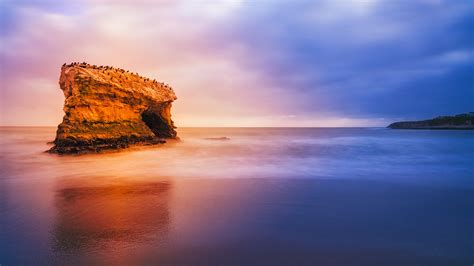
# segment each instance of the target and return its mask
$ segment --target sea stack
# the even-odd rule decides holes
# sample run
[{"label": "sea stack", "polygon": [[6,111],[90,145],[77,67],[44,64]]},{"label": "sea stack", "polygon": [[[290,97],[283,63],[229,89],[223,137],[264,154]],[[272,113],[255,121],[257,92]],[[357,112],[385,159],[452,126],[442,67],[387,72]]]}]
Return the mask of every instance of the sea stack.
[{"label": "sea stack", "polygon": [[161,83],[155,81],[121,69],[108,66],[98,66],[85,63],[73,63],[68,65],[64,64],[61,69],[59,85],[65,96],[64,110],[65,114],[62,122],[58,127],[54,145],[49,151],[62,154],[67,153],[99,152],[103,150],[123,148],[127,147],[131,144],[152,144],[163,143],[165,138],[176,138],[177,134],[171,116],[172,102],[177,98],[172,88]]}]

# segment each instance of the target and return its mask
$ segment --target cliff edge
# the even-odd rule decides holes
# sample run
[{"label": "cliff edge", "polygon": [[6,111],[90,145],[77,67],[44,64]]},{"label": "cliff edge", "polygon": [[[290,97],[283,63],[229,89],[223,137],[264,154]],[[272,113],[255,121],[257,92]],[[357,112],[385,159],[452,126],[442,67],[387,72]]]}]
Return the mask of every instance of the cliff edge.
[{"label": "cliff edge", "polygon": [[85,63],[73,63],[68,65],[64,64],[61,69],[59,85],[65,96],[64,110],[65,114],[62,122],[58,127],[54,145],[49,151],[55,153],[70,153],[97,152],[107,149],[125,148],[132,144],[152,144],[163,143],[165,138],[175,138],[177,134],[171,116],[172,101],[178,99],[171,87],[157,81],[142,77],[135,73],[118,68],[92,65]]},{"label": "cliff edge", "polygon": [[455,129],[474,130],[474,111],[469,113],[456,115],[454,116],[441,116],[433,119],[418,121],[410,121],[398,122],[390,124],[387,128],[398,129]]}]

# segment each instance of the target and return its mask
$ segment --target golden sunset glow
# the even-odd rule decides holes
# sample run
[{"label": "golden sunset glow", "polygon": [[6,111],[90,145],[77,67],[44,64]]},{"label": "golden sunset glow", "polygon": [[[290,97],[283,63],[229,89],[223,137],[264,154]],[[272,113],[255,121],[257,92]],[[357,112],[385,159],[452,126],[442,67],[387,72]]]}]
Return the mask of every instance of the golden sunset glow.
[{"label": "golden sunset glow", "polygon": [[474,0],[175,0],[0,0],[0,266],[15,265],[158,265],[173,266],[298,265],[431,266],[472,265],[474,172]]}]

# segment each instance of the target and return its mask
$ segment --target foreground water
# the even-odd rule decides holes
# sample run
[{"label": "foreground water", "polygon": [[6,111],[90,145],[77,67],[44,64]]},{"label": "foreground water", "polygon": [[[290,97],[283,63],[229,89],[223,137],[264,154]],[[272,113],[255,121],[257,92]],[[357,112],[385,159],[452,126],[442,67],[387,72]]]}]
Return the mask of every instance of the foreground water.
[{"label": "foreground water", "polygon": [[[312,129],[186,128],[178,129],[182,142],[171,142],[161,146],[137,148],[115,153],[74,156],[60,156],[44,153],[55,134],[55,128],[0,128],[0,265],[35,264],[84,264],[249,265],[254,264],[315,265],[471,265],[473,260],[474,131],[421,131],[377,129]],[[224,136],[231,140],[210,140],[205,138]]]}]

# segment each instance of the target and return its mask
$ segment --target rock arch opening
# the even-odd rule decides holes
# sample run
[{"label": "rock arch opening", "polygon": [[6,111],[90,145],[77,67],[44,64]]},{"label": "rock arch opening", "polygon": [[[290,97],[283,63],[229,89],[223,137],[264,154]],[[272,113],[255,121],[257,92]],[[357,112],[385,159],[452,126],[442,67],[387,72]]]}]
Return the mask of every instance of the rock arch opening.
[{"label": "rock arch opening", "polygon": [[141,114],[141,118],[142,120],[146,125],[157,137],[163,138],[174,137],[170,135],[170,129],[171,129],[166,120],[158,113],[154,112],[150,110],[146,110]]}]

